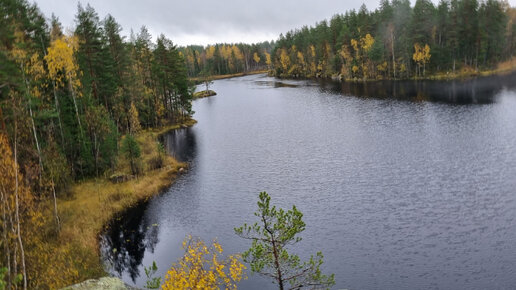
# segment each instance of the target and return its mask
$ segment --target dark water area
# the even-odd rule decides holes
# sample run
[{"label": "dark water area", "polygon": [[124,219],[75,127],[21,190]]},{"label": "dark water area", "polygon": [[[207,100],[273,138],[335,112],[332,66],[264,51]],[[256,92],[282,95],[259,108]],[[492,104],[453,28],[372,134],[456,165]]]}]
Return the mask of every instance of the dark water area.
[{"label": "dark water area", "polygon": [[192,160],[195,154],[196,142],[195,135],[192,131],[187,128],[183,128],[181,129],[173,130],[161,136],[159,141],[163,144],[166,151],[173,156],[178,160],[182,162],[186,162]]},{"label": "dark water area", "polygon": [[[272,203],[288,208],[295,204],[303,213],[307,226],[302,241],[291,250],[305,258],[320,250],[325,254],[324,272],[336,274],[337,289],[516,289],[516,108],[515,75],[457,82],[400,82],[340,83],[324,81],[280,80],[259,75],[216,81],[212,86],[218,96],[195,101],[193,107],[198,124],[191,128],[171,132],[163,137],[167,150],[190,165],[188,173],[181,176],[171,188],[160,196],[129,210],[113,221],[109,229],[101,238],[101,252],[107,270],[130,284],[144,287],[146,279],[143,267],[156,262],[161,276],[182,255],[181,242],[187,234],[201,236],[206,242],[217,238],[227,253],[243,252],[250,243],[235,236],[232,228],[254,221],[258,192],[266,190],[272,197]],[[240,283],[240,289],[276,289],[270,280],[251,274],[249,279]]]},{"label": "dark water area", "polygon": [[516,73],[505,75],[447,81],[428,80],[412,81],[414,80],[391,81],[376,81],[364,82],[360,81],[354,82],[339,82],[324,80],[320,80],[318,84],[322,87],[347,96],[365,97],[368,98],[372,97],[382,99],[394,99],[418,102],[425,101],[436,102],[440,102],[452,104],[488,104],[493,102],[498,93],[504,89],[516,89]]}]

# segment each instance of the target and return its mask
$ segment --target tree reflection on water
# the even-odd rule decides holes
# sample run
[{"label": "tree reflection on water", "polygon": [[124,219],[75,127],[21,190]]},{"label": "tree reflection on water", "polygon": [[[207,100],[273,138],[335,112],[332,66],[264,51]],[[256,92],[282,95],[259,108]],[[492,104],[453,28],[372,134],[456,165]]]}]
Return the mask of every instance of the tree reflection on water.
[{"label": "tree reflection on water", "polygon": [[498,75],[461,80],[444,81],[430,80],[421,80],[417,81],[411,80],[390,81],[386,80],[372,81],[345,81],[341,82],[329,81],[320,81],[322,89],[340,93],[344,95],[359,97],[370,97],[384,99],[395,99],[413,101],[428,101],[461,104],[488,104],[496,101],[496,96],[504,89],[512,89],[516,88],[516,73],[504,75]]},{"label": "tree reflection on water", "polygon": [[144,255],[146,249],[153,252],[154,248],[158,241],[158,236],[159,228],[157,224],[150,224],[144,217],[145,211],[148,205],[148,202],[143,202],[121,214],[110,223],[104,234],[100,237],[101,248],[101,254],[109,272],[118,274],[120,277],[126,271],[134,282],[139,275],[139,267],[142,263]]},{"label": "tree reflection on water", "polygon": [[[100,238],[100,250],[102,259],[108,272],[115,274],[121,277],[126,272],[134,283],[140,275],[140,268],[146,251],[153,253],[156,245],[158,242],[159,226],[144,216],[149,204],[147,200],[121,213],[109,223]],[[168,132],[160,137],[160,141],[165,145],[166,150],[180,161],[190,161],[194,156],[196,148],[196,140],[194,132],[191,128],[183,128]]]}]

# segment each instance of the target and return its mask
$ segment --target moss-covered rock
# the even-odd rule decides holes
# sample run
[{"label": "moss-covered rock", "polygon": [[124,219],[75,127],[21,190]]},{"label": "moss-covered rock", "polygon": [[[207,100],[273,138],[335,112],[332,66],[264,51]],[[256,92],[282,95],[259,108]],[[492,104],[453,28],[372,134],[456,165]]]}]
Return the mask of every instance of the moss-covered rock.
[{"label": "moss-covered rock", "polygon": [[98,279],[92,279],[61,289],[64,290],[88,290],[92,289],[105,290],[132,290],[139,289],[126,285],[121,279],[114,277],[105,277]]}]

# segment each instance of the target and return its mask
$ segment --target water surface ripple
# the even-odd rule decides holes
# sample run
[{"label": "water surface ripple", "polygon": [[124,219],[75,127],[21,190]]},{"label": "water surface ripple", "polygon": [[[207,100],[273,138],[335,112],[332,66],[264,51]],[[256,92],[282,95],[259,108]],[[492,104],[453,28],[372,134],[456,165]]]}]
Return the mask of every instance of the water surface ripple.
[{"label": "water surface ripple", "polygon": [[[198,235],[209,241],[216,237],[227,253],[244,251],[250,244],[234,235],[233,228],[254,219],[258,191],[268,191],[274,203],[287,208],[294,204],[303,212],[307,226],[302,241],[292,250],[305,257],[321,249],[325,255],[324,271],[336,273],[337,289],[516,289],[516,92],[501,86],[496,90],[479,90],[471,104],[453,102],[428,102],[423,95],[404,98],[367,98],[357,92],[355,97],[346,86],[308,81],[281,81],[260,75],[216,81],[213,86],[218,96],[196,101],[193,108],[198,122],[194,127],[173,132],[165,137],[168,150],[191,163],[190,169],[164,194],[122,216],[102,238],[101,252],[109,270],[129,282],[143,287],[146,278],[142,268],[156,261],[161,275],[182,254],[181,243],[186,234]],[[268,280],[255,275],[240,284],[243,289],[275,289]]]}]

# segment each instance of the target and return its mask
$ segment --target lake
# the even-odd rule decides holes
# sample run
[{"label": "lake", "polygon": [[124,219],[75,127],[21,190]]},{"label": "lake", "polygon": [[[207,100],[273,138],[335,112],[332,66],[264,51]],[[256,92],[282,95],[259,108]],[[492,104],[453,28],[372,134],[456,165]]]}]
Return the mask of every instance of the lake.
[{"label": "lake", "polygon": [[[188,172],[180,177],[172,187],[161,195],[121,215],[101,238],[101,252],[107,270],[130,284],[144,286],[146,279],[143,268],[156,260],[161,276],[183,253],[181,243],[187,234],[199,236],[208,242],[216,238],[227,253],[242,252],[250,246],[249,242],[235,236],[233,228],[253,221],[259,191],[267,191],[276,205],[289,208],[295,204],[303,214],[306,225],[302,241],[290,250],[305,258],[321,250],[325,256],[323,270],[327,273],[335,273],[336,289],[507,289],[516,287],[516,74],[479,80],[450,82],[424,81],[349,83],[302,80],[284,80],[258,75],[215,81],[211,87],[219,95],[193,102],[194,118],[199,122],[194,127],[170,132],[163,140],[170,153],[190,163]],[[249,279],[238,284],[243,289],[276,289],[268,279],[249,274]]]}]

